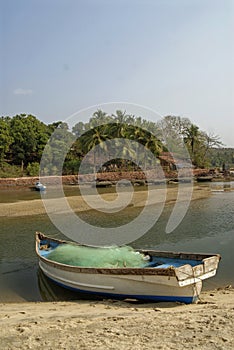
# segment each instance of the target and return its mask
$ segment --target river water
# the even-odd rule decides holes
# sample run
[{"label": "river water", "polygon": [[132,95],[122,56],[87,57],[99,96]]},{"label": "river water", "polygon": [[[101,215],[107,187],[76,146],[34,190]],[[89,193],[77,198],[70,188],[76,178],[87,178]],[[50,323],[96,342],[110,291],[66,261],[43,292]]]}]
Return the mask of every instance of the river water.
[{"label": "river water", "polygon": [[[165,234],[165,228],[174,205],[166,205],[158,221],[146,234],[131,244],[136,248],[141,248],[162,250],[219,253],[222,257],[217,274],[214,278],[204,281],[204,289],[212,289],[227,285],[234,284],[234,275],[233,271],[234,263],[234,191],[220,190],[220,184],[212,183],[212,194],[209,198],[192,201],[186,214],[180,225],[170,234]],[[47,215],[35,215],[22,217],[1,217],[0,234],[0,302],[10,302],[77,299],[77,295],[56,286],[41,274],[38,268],[38,261],[34,248],[35,230],[60,238],[64,238],[58,230],[51,222]],[[40,194],[32,191],[0,191],[1,202],[14,202],[22,200],[40,199]],[[125,220],[133,215],[134,208],[127,208],[121,217],[110,217],[109,221],[113,224],[114,219],[116,225],[122,224]],[[90,216],[92,224],[98,225],[103,222],[103,216],[91,211],[82,214],[84,219]],[[70,186],[67,190],[66,195],[74,195],[78,192]],[[233,190],[233,182],[227,186]]]}]

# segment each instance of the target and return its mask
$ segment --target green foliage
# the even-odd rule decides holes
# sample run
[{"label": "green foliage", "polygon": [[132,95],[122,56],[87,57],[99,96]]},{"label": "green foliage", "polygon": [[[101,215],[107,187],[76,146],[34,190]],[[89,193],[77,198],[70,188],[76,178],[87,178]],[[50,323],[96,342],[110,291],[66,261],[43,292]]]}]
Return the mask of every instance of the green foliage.
[{"label": "green foliage", "polygon": [[[73,127],[73,131],[77,136],[81,136],[74,142],[73,150],[77,157],[81,157],[92,150],[92,163],[95,172],[96,170],[98,160],[106,149],[106,145],[105,141],[111,140],[115,140],[114,145],[111,147],[109,142],[108,153],[114,159],[118,158],[118,162],[115,164],[121,169],[126,168],[130,163],[124,159],[127,156],[132,156],[137,160],[137,164],[142,163],[147,163],[146,154],[142,149],[139,144],[142,144],[156,156],[158,156],[161,151],[165,149],[162,143],[154,134],[158,129],[155,123],[146,121],[140,117],[129,115],[119,110],[110,116],[100,110],[99,110],[93,114],[88,123],[84,124],[80,122]],[[126,148],[122,142],[122,149],[120,139],[136,141],[135,149],[131,146]],[[147,129],[153,130],[151,132],[147,131]]]},{"label": "green foliage", "polygon": [[[11,117],[1,117],[0,122],[0,167],[3,169],[7,169],[4,163],[8,162],[7,171],[9,172],[8,176],[18,176],[28,172],[35,174],[37,172],[34,165],[33,169],[29,166],[28,171],[26,172],[25,168],[27,168],[30,163],[39,163],[45,146],[52,132],[52,128],[43,123],[33,116],[22,114]],[[5,170],[2,170],[2,177],[5,173]]]},{"label": "green foliage", "polygon": [[0,177],[3,178],[11,178],[20,177],[26,174],[22,173],[22,170],[20,166],[13,165],[9,165],[9,164],[5,162],[1,162],[0,167]]},{"label": "green foliage", "polygon": [[78,174],[79,169],[81,161],[80,159],[65,159],[65,161],[63,167],[63,174],[65,175],[69,175]]},{"label": "green foliage", "polygon": [[182,149],[184,143],[186,147],[190,156],[192,163],[195,167],[203,168],[208,167],[210,163],[209,154],[209,150],[214,147],[221,147],[222,143],[217,135],[208,134],[205,132],[200,130],[198,126],[194,125],[188,118],[184,118],[173,116],[167,116],[158,124],[161,128],[161,135],[163,140],[168,146],[170,151],[178,153],[180,148]]},{"label": "green foliage", "polygon": [[41,165],[37,162],[32,162],[34,163],[28,163],[26,170],[27,170],[27,174],[30,176],[39,176],[40,166]]},{"label": "green foliage", "polygon": [[43,157],[41,161],[41,175],[58,175],[62,174],[63,167],[66,156],[70,149],[72,145],[75,138],[73,134],[68,130],[68,125],[65,123],[60,123],[51,136],[49,141],[44,149]]},{"label": "green foliage", "polygon": [[211,148],[209,151],[209,158],[210,166],[216,168],[225,168],[226,170],[234,167],[234,149],[232,148]]},{"label": "green foliage", "polygon": [[[124,111],[118,110],[113,114],[109,115],[105,112],[99,109],[90,118],[86,123],[79,121],[70,131],[68,125],[61,121],[46,125],[34,116],[22,114],[11,117],[0,117],[0,176],[4,177],[29,175],[33,176],[44,175],[77,174],[83,158],[87,155],[88,161],[83,170],[88,173],[99,167],[103,154],[107,151],[114,160],[106,163],[105,167],[117,170],[130,169],[136,169],[143,164],[148,167],[155,167],[148,152],[142,152],[141,144],[157,158],[163,150],[179,154],[182,145],[186,146],[194,165],[198,167],[215,166],[221,166],[225,163],[233,167],[234,163],[233,152],[221,149],[222,144],[218,136],[210,135],[202,131],[187,118],[182,118],[178,116],[167,116],[157,123],[144,119],[140,116],[129,115]],[[106,143],[112,140],[115,140],[107,150]],[[135,163],[125,158],[133,157]],[[129,148],[130,141],[135,141]],[[219,147],[218,151],[213,147]]]},{"label": "green foliage", "polygon": [[41,122],[35,117],[31,115],[27,115],[21,114],[22,115],[17,115],[11,119],[10,124],[10,134],[14,142],[11,143],[9,155],[11,160],[14,164],[22,164],[22,160],[25,166],[31,162],[39,162],[44,148],[48,140],[51,133],[50,129],[45,124]]},{"label": "green foliage", "polygon": [[10,118],[8,117],[1,117],[0,120],[0,162],[4,160],[5,155],[9,150],[11,143],[12,145],[13,140],[10,130]]}]

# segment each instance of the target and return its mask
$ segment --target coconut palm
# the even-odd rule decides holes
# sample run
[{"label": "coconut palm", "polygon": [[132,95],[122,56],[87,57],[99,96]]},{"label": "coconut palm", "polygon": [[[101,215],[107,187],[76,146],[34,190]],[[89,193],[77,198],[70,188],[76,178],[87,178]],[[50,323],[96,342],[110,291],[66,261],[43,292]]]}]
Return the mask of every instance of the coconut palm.
[{"label": "coconut palm", "polygon": [[[83,135],[82,139],[82,143],[83,149],[85,153],[86,154],[92,150],[93,148],[93,159],[94,171],[96,174],[97,157],[99,156],[100,158],[100,148],[104,150],[106,149],[105,141],[108,139],[108,135],[107,130],[108,132],[106,125],[102,125],[91,129]],[[99,145],[101,147],[95,147]]]}]

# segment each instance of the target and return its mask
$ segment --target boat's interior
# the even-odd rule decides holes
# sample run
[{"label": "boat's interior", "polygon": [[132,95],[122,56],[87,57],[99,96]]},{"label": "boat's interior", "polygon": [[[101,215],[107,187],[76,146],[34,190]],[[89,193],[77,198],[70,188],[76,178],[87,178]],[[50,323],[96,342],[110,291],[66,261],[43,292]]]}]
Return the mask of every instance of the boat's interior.
[{"label": "boat's interior", "polygon": [[[154,256],[150,255],[148,262],[146,259],[144,266],[141,267],[148,268],[160,268],[165,269],[171,267],[180,267],[187,264],[194,266],[201,264],[202,264],[202,260],[180,259],[182,258],[171,258],[160,256]],[[38,244],[38,251],[40,255],[41,256],[46,258],[55,248],[62,245],[64,243],[60,243],[55,241],[44,239],[39,241]]]}]

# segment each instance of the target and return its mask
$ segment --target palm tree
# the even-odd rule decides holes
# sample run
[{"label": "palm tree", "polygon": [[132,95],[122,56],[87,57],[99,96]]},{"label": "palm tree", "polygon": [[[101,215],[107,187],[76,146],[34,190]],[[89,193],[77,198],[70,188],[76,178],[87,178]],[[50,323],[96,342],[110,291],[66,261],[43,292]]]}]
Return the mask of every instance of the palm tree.
[{"label": "palm tree", "polygon": [[[93,128],[83,135],[83,142],[82,142],[85,153],[86,154],[93,149],[93,158],[94,172],[96,173],[97,156],[100,156],[100,148],[105,149],[106,149],[106,146],[104,141],[106,141],[108,137],[106,125],[101,125],[101,126]],[[101,146],[97,148],[97,145]]]},{"label": "palm tree", "polygon": [[99,126],[103,124],[109,123],[110,122],[112,118],[105,112],[100,109],[98,109],[95,113],[94,111],[92,118],[90,118],[89,123],[89,125],[91,128]]},{"label": "palm tree", "polygon": [[184,132],[184,141],[187,146],[191,156],[192,160],[192,161],[196,166],[195,150],[196,146],[199,142],[199,136],[200,134],[199,129],[200,128],[193,124],[191,124],[191,126],[185,129]]}]

